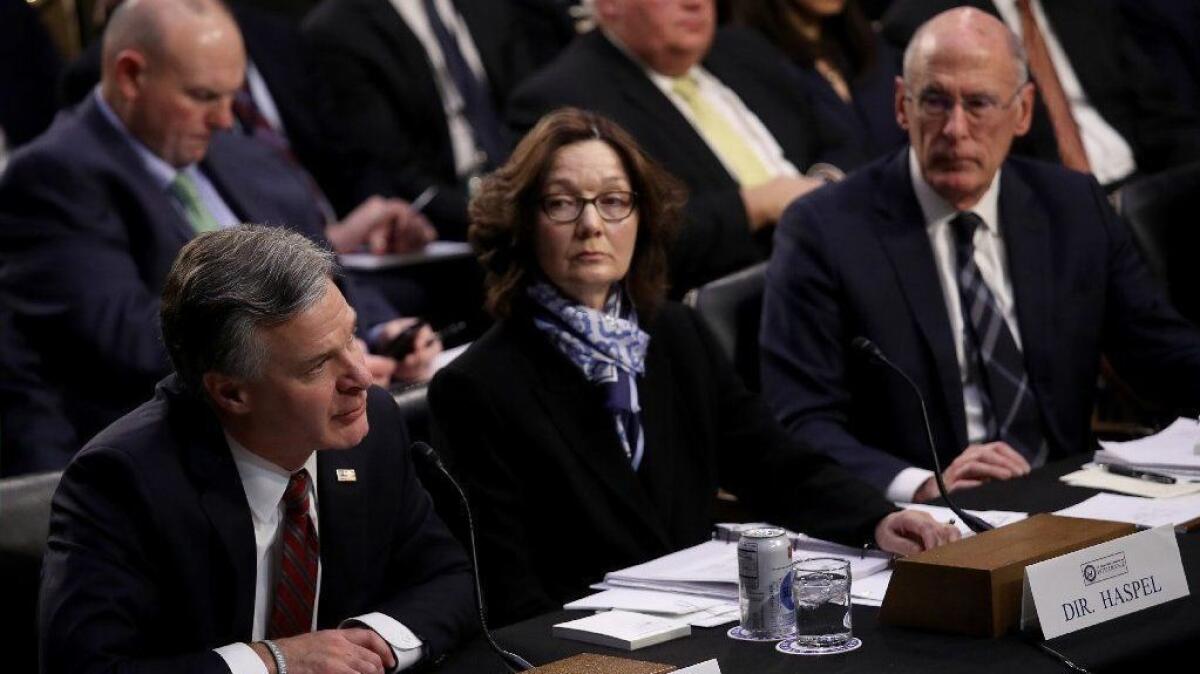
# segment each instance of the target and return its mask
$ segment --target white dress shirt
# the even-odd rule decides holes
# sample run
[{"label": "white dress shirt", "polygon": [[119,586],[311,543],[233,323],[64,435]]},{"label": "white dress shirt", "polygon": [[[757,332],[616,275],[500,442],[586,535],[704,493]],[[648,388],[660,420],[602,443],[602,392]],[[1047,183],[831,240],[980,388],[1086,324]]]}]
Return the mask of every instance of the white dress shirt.
[{"label": "white dress shirt", "polygon": [[[1072,115],[1078,126],[1083,146],[1094,176],[1102,184],[1108,184],[1126,177],[1137,170],[1132,148],[1116,129],[1106,122],[1088,98],[1065,52],[1044,12],[1041,0],[1031,0],[1032,13],[1043,37],[1057,76],[1067,97]],[[1021,39],[1023,34],[1017,0],[992,0],[1007,26]],[[1076,57],[1086,58],[1085,54]]]},{"label": "white dress shirt", "polygon": [[[447,68],[441,47],[430,26],[423,3],[419,0],[390,0],[393,6],[424,48],[434,72],[434,79],[442,101],[449,131],[457,175],[461,178],[472,175],[480,169],[485,159],[482,151],[476,144],[472,129],[466,117],[464,100]],[[479,53],[467,27],[450,0],[435,0],[435,7],[442,22],[453,35],[468,66],[481,82],[488,82]]]},{"label": "white dress shirt", "polygon": [[[249,504],[256,544],[256,577],[252,640],[257,641],[265,638],[272,603],[274,582],[281,550],[280,534],[283,525],[284,509],[282,498],[292,474],[247,450],[226,433],[226,439],[232,453]],[[409,667],[421,658],[423,644],[408,628],[389,616],[376,612],[348,619],[341,624],[360,623],[376,631],[391,646],[398,665],[396,672]],[[225,661],[233,674],[266,674],[267,670],[257,653],[246,643],[234,643],[214,649]],[[317,495],[315,487],[317,461],[315,451],[300,470],[308,470],[309,515],[315,528],[319,526]],[[314,610],[311,629],[316,629],[322,578],[322,566],[318,560],[318,566]]]},{"label": "white dress shirt", "polygon": [[[801,173],[786,157],[778,142],[754,112],[750,110],[735,92],[701,66],[697,65],[691,68],[685,76],[694,78],[698,86],[698,94],[729,123],[772,176],[797,176]],[[673,89],[674,78],[658,72],[643,63],[615,36],[606,31],[605,35],[608,40],[634,62],[640,65],[648,78],[667,98],[693,127],[730,174],[735,175],[732,165],[704,135],[696,123],[690,106]]]},{"label": "white dress shirt", "polygon": [[[966,358],[964,342],[964,323],[960,306],[954,234],[950,222],[958,212],[931,188],[924,178],[914,151],[909,149],[909,167],[915,194],[922,211],[935,262],[953,338],[962,386],[968,443],[973,444],[986,440],[987,430],[983,415],[980,382],[975,381]],[[1021,340],[1002,233],[999,228],[998,205],[1000,174],[998,170],[990,185],[978,203],[969,210],[981,218],[984,226],[976,230],[974,237],[974,261],[984,281],[991,291],[1017,346],[1021,349]],[[916,491],[932,475],[931,471],[910,466],[896,475],[885,492],[890,500],[911,502]]]}]

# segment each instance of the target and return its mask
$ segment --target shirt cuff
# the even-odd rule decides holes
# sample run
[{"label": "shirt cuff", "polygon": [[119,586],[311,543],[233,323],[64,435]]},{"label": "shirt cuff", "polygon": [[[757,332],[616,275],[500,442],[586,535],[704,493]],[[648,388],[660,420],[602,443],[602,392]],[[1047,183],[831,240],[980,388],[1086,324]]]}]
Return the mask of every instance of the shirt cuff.
[{"label": "shirt cuff", "polygon": [[900,471],[887,487],[885,494],[888,499],[895,502],[913,503],[917,491],[929,478],[933,477],[933,472],[928,470],[915,467],[909,467]]},{"label": "shirt cuff", "polygon": [[342,622],[338,627],[343,628],[356,623],[362,624],[376,632],[391,646],[397,665],[391,672],[398,672],[408,668],[420,661],[423,656],[424,646],[423,642],[404,625],[391,617],[379,612],[374,612],[350,618]]},{"label": "shirt cuff", "polygon": [[247,643],[235,643],[213,649],[225,662],[232,674],[268,674],[268,670],[259,655]]}]

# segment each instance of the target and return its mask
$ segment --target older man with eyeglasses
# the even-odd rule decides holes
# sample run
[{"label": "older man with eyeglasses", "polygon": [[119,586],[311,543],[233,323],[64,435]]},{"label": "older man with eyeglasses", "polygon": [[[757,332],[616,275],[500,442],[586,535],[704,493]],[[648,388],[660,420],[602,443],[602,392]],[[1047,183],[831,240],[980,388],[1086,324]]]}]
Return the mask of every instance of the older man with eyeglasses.
[{"label": "older man with eyeglasses", "polygon": [[1193,413],[1200,405],[1200,334],[1178,315],[1149,276],[1126,227],[1112,211],[1094,177],[1055,165],[1008,156],[1013,140],[1029,130],[1035,94],[1020,42],[997,18],[970,8],[945,11],[919,28],[905,53],[903,77],[896,81],[895,110],[898,123],[909,133],[910,147],[792,205],[781,220],[767,277],[762,336],[764,393],[788,431],[833,456],[894,500],[921,501],[936,497],[929,443],[917,398],[897,374],[870,364],[850,347],[858,336],[869,338],[915,381],[926,401],[945,482],[951,491],[1022,476],[1041,463],[1093,447],[1089,423],[1101,355],[1139,392]]}]

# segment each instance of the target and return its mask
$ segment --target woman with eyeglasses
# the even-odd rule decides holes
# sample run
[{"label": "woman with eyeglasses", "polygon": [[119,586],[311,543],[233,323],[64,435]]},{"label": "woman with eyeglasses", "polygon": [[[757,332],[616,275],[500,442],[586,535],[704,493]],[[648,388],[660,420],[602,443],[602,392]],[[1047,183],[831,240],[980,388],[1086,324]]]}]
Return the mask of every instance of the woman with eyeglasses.
[{"label": "woman with eyeglasses", "polygon": [[435,378],[428,393],[440,445],[467,486],[480,534],[480,566],[491,615],[498,625],[557,608],[583,594],[606,573],[708,540],[718,486],[734,494],[759,517],[820,537],[907,553],[952,540],[958,533],[919,513],[899,512],[875,490],[851,477],[832,461],[793,442],[743,384],[690,309],[665,301],[666,247],[677,226],[684,197],[678,183],[649,160],[626,132],[599,115],[565,108],[546,116],[519,144],[508,163],[486,178],[471,204],[470,239],[486,272],[486,305],[498,323]]}]

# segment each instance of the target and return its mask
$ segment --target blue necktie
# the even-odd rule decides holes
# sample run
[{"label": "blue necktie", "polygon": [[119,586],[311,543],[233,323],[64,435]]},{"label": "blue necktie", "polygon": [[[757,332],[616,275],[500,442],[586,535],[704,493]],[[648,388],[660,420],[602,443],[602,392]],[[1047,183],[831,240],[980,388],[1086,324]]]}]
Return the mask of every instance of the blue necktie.
[{"label": "blue necktie", "polygon": [[435,0],[423,0],[429,24],[443,54],[445,64],[463,101],[465,117],[470,125],[478,148],[486,154],[486,165],[493,167],[499,165],[507,155],[500,123],[492,106],[490,93],[486,83],[477,78],[467,63],[455,37],[442,21],[435,6]]},{"label": "blue necktie", "polygon": [[1023,357],[1007,325],[991,290],[985,282],[974,260],[974,234],[983,221],[973,212],[961,212],[951,222],[955,237],[957,276],[964,327],[964,346],[968,363],[978,376],[985,423],[989,440],[1001,440],[1008,443],[1034,465],[1044,462],[1046,450],[1036,403],[1023,362]]}]

